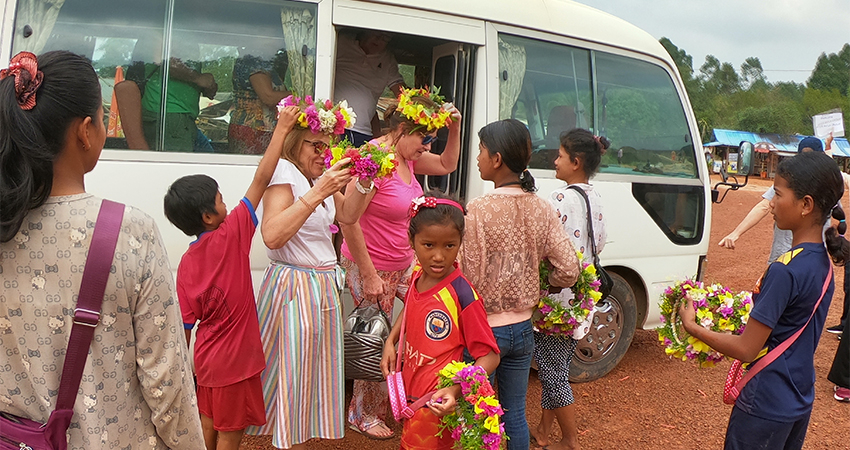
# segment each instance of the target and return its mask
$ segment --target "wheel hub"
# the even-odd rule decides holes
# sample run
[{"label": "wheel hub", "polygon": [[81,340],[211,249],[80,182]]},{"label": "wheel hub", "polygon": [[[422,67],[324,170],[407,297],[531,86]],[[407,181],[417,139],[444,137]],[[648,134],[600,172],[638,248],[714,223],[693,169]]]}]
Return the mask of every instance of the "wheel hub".
[{"label": "wheel hub", "polygon": [[614,297],[611,296],[597,303],[594,309],[594,315],[589,332],[577,344],[575,357],[586,363],[593,363],[601,360],[615,347],[621,336],[623,327],[623,313],[619,302]]}]

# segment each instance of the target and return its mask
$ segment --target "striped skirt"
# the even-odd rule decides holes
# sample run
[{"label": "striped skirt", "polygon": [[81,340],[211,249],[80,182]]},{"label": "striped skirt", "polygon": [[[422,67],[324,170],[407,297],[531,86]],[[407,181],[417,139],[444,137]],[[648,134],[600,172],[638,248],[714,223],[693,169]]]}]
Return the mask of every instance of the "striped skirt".
[{"label": "striped skirt", "polygon": [[267,422],[264,427],[249,427],[247,434],[273,434],[273,446],[280,448],[287,448],[307,441],[312,438],[339,439],[344,435],[345,412],[344,403],[344,371],[341,306],[337,282],[341,278],[335,269],[323,270],[288,265],[273,261],[265,272],[257,303],[266,363],[262,376]]}]

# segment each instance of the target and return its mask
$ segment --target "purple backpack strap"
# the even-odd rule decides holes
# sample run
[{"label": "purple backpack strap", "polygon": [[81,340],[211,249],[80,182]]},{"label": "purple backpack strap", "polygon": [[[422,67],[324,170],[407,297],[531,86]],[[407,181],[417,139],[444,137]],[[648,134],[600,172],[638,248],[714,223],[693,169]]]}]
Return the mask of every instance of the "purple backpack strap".
[{"label": "purple backpack strap", "polygon": [[73,409],[95,328],[99,322],[102,303],[108,277],[110,272],[123,217],[125,205],[107,200],[103,200],[101,205],[85,265],[68,345],[63,366],[56,407],[56,411]]}]

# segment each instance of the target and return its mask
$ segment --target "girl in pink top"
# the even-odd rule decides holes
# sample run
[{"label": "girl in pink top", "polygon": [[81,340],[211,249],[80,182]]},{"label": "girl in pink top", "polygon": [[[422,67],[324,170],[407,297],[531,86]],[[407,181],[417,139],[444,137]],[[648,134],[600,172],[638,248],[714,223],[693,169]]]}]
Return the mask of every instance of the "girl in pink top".
[{"label": "girl in pink top", "polygon": [[[411,200],[424,194],[414,175],[446,175],[456,170],[460,149],[460,112],[450,103],[438,104],[427,95],[417,95],[411,91],[402,91],[411,105],[421,105],[427,110],[451,116],[448,121],[449,135],[445,151],[440,155],[429,153],[441,124],[430,122],[426,125],[418,124],[398,110],[398,103],[390,105],[384,119],[391,126],[389,133],[370,142],[394,147],[397,169],[391,178],[374,181],[375,185],[365,190],[355,179],[347,186],[346,197],[366,191],[368,206],[358,223],[342,226],[344,238],[341,262],[347,273],[347,283],[355,305],[375,303],[391,318],[395,297],[403,298],[408,286],[413,257],[407,233]],[[348,418],[350,428],[372,439],[390,439],[394,433],[384,423],[389,404],[386,383],[355,380]]]}]

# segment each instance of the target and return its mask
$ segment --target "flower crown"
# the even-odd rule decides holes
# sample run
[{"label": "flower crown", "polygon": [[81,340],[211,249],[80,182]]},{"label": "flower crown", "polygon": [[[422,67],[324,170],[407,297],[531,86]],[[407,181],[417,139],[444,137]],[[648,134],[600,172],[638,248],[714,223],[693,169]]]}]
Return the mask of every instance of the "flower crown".
[{"label": "flower crown", "polygon": [[495,392],[489,382],[487,372],[480,366],[475,366],[462,362],[452,361],[438,373],[439,380],[437,385],[438,389],[448,387],[456,384],[460,384],[462,396],[458,399],[458,404],[455,411],[441,418],[441,432],[448,431],[455,443],[453,448],[463,450],[498,450],[507,439],[501,417],[504,412],[499,402],[495,397]]},{"label": "flower crown", "polygon": [[327,170],[339,161],[345,158],[351,158],[349,165],[351,174],[359,179],[373,179],[389,177],[395,170],[397,165],[391,148],[387,148],[386,144],[372,144],[368,142],[358,148],[353,147],[346,138],[331,145],[324,153],[324,163]]},{"label": "flower crown", "polygon": [[701,367],[711,367],[717,362],[723,360],[723,355],[715,351],[705,343],[683,332],[680,336],[681,319],[678,315],[679,305],[684,301],[693,301],[696,312],[696,320],[703,327],[717,332],[741,334],[746,327],[753,304],[751,293],[744,291],[736,294],[728,288],[718,284],[708,285],[692,280],[686,280],[667,288],[662,295],[660,304],[662,327],[657,329],[659,341],[665,346],[665,353],[672,358],[682,359],[683,361],[696,360]]},{"label": "flower crown", "polygon": [[308,128],[315,134],[343,134],[346,128],[351,128],[356,121],[356,114],[348,105],[346,99],[335,105],[329,100],[314,102],[312,96],[307,96],[302,99],[294,95],[290,95],[277,104],[278,113],[288,106],[297,106],[303,110],[297,118],[297,124],[303,128]]},{"label": "flower crown", "polygon": [[[439,95],[439,89],[435,89],[433,92],[424,88],[412,89],[402,89],[399,95],[397,111],[404,117],[417,125],[415,129],[422,128],[426,128],[428,132],[445,127],[451,121],[451,112],[444,108],[446,104],[444,98]],[[429,99],[437,105],[436,109],[412,102],[417,97]]]},{"label": "flower crown", "polygon": [[574,298],[571,304],[565,305],[549,296],[548,276],[550,271],[546,261],[540,263],[539,269],[541,297],[538,303],[538,308],[533,317],[532,322],[537,331],[549,335],[560,335],[572,337],[575,330],[581,323],[585,321],[597,302],[601,299],[602,295],[599,290],[601,283],[598,277],[595,265],[589,262],[585,262],[583,253],[577,250],[576,255],[582,269],[575,283],[571,288]]}]

